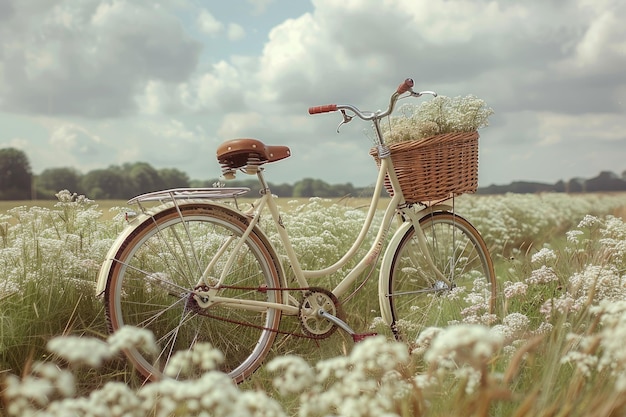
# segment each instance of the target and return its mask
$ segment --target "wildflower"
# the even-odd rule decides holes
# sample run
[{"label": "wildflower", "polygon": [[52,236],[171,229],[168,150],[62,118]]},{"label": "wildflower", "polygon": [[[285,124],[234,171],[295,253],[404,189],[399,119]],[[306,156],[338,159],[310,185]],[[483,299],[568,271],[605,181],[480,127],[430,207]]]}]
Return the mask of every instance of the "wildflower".
[{"label": "wildflower", "polygon": [[626,276],[621,276],[616,268],[612,266],[606,266],[588,265],[582,272],[576,273],[569,277],[568,281],[571,287],[571,295],[581,298],[584,303],[589,295],[593,295],[593,302],[598,302],[603,299],[614,300],[620,300],[626,297]]},{"label": "wildflower", "polygon": [[421,355],[425,353],[431,345],[433,340],[443,329],[438,327],[428,327],[420,332],[414,344],[411,352],[412,354]]},{"label": "wildflower", "polygon": [[287,355],[274,358],[267,366],[267,370],[276,374],[273,382],[274,386],[283,396],[291,393],[299,393],[306,389],[313,383],[315,378],[313,369],[302,357],[293,355]]},{"label": "wildflower", "polygon": [[508,281],[504,283],[504,287],[503,292],[506,299],[510,299],[514,297],[523,296],[525,295],[528,288],[527,284],[523,282],[512,282]]},{"label": "wildflower", "polygon": [[99,339],[76,336],[60,336],[52,339],[47,343],[47,349],[72,364],[78,365],[83,364],[92,367],[100,367],[103,361],[107,360],[112,357],[112,353],[108,345]]},{"label": "wildflower", "polygon": [[141,404],[140,400],[132,390],[124,382],[115,382],[111,381],[106,383],[101,389],[92,392],[89,399],[92,404],[106,407],[112,416],[128,416],[137,415],[137,411],[140,410]]},{"label": "wildflower", "polygon": [[570,363],[574,364],[579,372],[580,372],[586,377],[591,377],[592,371],[596,370],[598,363],[598,359],[596,356],[577,351],[568,351],[560,360],[560,364]]},{"label": "wildflower", "polygon": [[314,368],[317,372],[315,385],[302,393],[299,414],[302,417],[326,415],[336,415],[361,417],[394,415],[394,397],[388,394],[408,392],[407,386],[400,373],[396,372],[398,368],[408,363],[409,355],[406,345],[396,342],[391,342],[382,336],[369,337],[356,345],[348,357],[340,357],[318,362]]},{"label": "wildflower", "polygon": [[[203,412],[209,411],[216,416],[231,416],[237,408],[237,398],[241,393],[230,377],[222,372],[210,371],[203,374],[198,380],[182,380],[166,379],[143,386],[137,393],[137,397],[141,400],[141,408],[145,416],[156,410],[156,416],[185,415],[199,415]],[[182,413],[186,409],[193,413]],[[180,409],[181,413],[175,414]]]},{"label": "wildflower", "polygon": [[245,391],[240,393],[237,397],[236,409],[238,414],[243,416],[266,417],[286,417],[286,414],[279,403],[270,397],[265,392],[257,391]]},{"label": "wildflower", "polygon": [[541,250],[534,254],[533,254],[531,258],[531,262],[535,264],[540,263],[541,263],[545,264],[556,260],[556,254],[553,250],[546,248],[542,248]]},{"label": "wildflower", "polygon": [[74,375],[69,371],[60,369],[58,366],[52,363],[36,362],[33,366],[32,371],[32,375],[36,376],[36,377],[50,381],[58,392],[63,397],[69,397],[74,395],[76,388]]},{"label": "wildflower", "polygon": [[572,230],[567,232],[566,231],[566,236],[568,243],[578,243],[578,236],[585,234],[582,231],[578,230]]},{"label": "wildflower", "polygon": [[352,367],[350,358],[341,356],[330,358],[326,360],[318,362],[315,366],[316,381],[319,382],[334,378],[341,379],[345,377],[350,371]]},{"label": "wildflower", "polygon": [[417,140],[439,134],[455,132],[470,132],[488,126],[488,119],[493,113],[493,109],[486,107],[485,101],[471,95],[463,97],[453,97],[439,96],[431,100],[422,102],[418,105],[406,105],[401,108],[402,116],[390,117],[390,125],[383,125],[383,134],[388,144],[410,140]]},{"label": "wildflower", "polygon": [[584,216],[584,218],[578,223],[578,228],[590,228],[599,223],[600,221],[598,217],[591,215],[588,214]]},{"label": "wildflower", "polygon": [[421,374],[417,374],[413,377],[412,381],[414,382],[416,387],[422,390],[425,390],[433,386],[436,386],[438,381],[435,376],[427,373],[423,373]]},{"label": "wildflower", "polygon": [[394,369],[400,364],[408,363],[409,357],[409,353],[404,344],[395,342],[390,342],[383,336],[368,337],[364,342],[355,345],[351,355],[354,359],[356,369],[364,370],[364,372],[381,371],[389,371]]},{"label": "wildflower", "polygon": [[107,340],[111,350],[114,354],[126,349],[137,348],[143,349],[147,352],[154,352],[158,351],[154,335],[151,331],[144,329],[126,325],[124,325],[113,333]]},{"label": "wildflower", "polygon": [[441,366],[445,368],[455,368],[461,365],[467,365],[476,369],[482,369],[483,365],[488,361],[503,344],[503,338],[500,334],[490,332],[488,327],[480,325],[455,325],[447,328],[440,332],[433,341],[431,346],[424,356],[425,360],[435,366]]},{"label": "wildflower", "polygon": [[167,364],[164,372],[167,376],[174,377],[181,375],[187,375],[191,370],[198,369],[206,371],[216,370],[218,365],[222,363],[224,359],[223,353],[219,350],[214,348],[210,343],[197,343],[187,350],[181,350],[175,353]]},{"label": "wildflower", "polygon": [[533,270],[530,277],[525,280],[526,283],[535,285],[538,284],[546,284],[551,282],[558,281],[558,278],[553,269],[542,264],[541,268]]},{"label": "wildflower", "polygon": [[502,320],[503,324],[507,329],[507,334],[511,339],[518,338],[518,339],[523,337],[527,331],[530,323],[530,320],[525,314],[515,312],[508,315]]},{"label": "wildflower", "polygon": [[554,325],[550,323],[546,322],[542,322],[537,329],[531,334],[536,335],[546,335],[552,332],[554,328]]}]

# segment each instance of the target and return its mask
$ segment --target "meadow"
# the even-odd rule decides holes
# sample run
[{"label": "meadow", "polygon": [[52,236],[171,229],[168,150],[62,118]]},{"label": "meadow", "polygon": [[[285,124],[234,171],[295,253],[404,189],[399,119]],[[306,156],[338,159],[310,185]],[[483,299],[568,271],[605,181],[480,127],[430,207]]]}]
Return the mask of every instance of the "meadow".
[{"label": "meadow", "polygon": [[[211,369],[198,380],[181,382],[169,380],[142,385],[120,352],[126,347],[154,343],[150,335],[133,328],[108,335],[101,300],[94,294],[95,278],[108,249],[124,225],[125,202],[96,202],[61,191],[56,202],[17,202],[0,208],[0,415],[15,416],[388,416],[625,416],[626,412],[626,194],[557,194],[462,196],[455,201],[456,210],[474,224],[487,241],[496,266],[499,289],[495,320],[489,326],[475,322],[455,322],[444,328],[425,327],[410,349],[383,334],[356,344],[340,332],[318,343],[287,337],[278,338],[270,359],[250,380],[235,386],[226,375]],[[284,223],[294,237],[295,250],[309,255],[312,264],[337,257],[352,242],[364,215],[361,201],[346,199],[339,201],[316,199],[280,202],[286,212]],[[370,282],[346,310],[348,321],[372,330],[378,326],[376,282]],[[202,344],[196,353],[219,363],[220,353]],[[328,218],[341,219],[337,227],[329,227]]]}]

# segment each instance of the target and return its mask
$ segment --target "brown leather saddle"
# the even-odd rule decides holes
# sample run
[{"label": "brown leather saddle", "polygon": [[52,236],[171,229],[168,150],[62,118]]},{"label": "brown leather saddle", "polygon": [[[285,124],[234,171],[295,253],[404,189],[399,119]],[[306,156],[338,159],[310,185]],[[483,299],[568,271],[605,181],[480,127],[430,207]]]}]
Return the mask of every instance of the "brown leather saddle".
[{"label": "brown leather saddle", "polygon": [[258,167],[266,163],[273,162],[289,157],[291,154],[289,147],[285,146],[269,146],[256,139],[243,138],[226,141],[217,148],[217,158],[223,173],[231,173],[238,169]]}]

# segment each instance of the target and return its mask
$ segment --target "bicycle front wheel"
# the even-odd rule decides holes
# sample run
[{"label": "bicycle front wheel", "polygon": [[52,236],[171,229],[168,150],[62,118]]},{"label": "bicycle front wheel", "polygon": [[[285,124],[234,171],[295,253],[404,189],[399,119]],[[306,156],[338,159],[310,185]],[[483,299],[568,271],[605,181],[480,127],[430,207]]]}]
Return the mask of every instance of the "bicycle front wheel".
[{"label": "bicycle front wheel", "polygon": [[256,228],[238,246],[247,227],[247,220],[242,214],[223,206],[200,203],[182,203],[175,206],[161,210],[142,221],[119,245],[114,260],[110,264],[105,292],[105,308],[110,330],[114,331],[125,325],[149,329],[155,336],[159,349],[154,354],[131,348],[125,352],[138,371],[147,379],[158,380],[165,376],[182,379],[199,377],[206,369],[202,363],[194,363],[192,369],[178,369],[172,358],[176,352],[189,349],[198,343],[207,342],[223,353],[224,361],[221,369],[239,383],[256,370],[267,354],[276,335],[282,311],[271,308],[238,308],[235,303],[200,305],[194,295],[201,277],[204,276],[204,291],[222,274],[228,259],[233,259],[223,284],[217,296],[280,303],[281,298],[278,260],[265,236]]},{"label": "bicycle front wheel", "polygon": [[400,241],[394,254],[389,276],[388,300],[391,313],[392,329],[397,339],[410,343],[414,341],[421,330],[428,326],[440,327],[470,319],[474,321],[484,315],[493,313],[496,294],[496,280],[493,264],[486,245],[478,231],[464,218],[449,212],[436,212],[420,219],[420,225],[423,232],[428,253],[434,265],[443,275],[444,279],[434,272],[419,244],[415,229],[410,227]]}]

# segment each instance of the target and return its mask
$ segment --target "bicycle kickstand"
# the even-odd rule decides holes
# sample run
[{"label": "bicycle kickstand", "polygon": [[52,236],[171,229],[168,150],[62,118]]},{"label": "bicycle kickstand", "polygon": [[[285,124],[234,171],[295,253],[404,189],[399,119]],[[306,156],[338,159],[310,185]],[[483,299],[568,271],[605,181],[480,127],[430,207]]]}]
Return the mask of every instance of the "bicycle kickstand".
[{"label": "bicycle kickstand", "polygon": [[378,334],[376,333],[356,333],[349,325],[339,318],[329,313],[323,309],[318,309],[318,315],[323,318],[331,322],[349,334],[352,338],[355,343],[359,342],[368,337],[375,336]]}]

